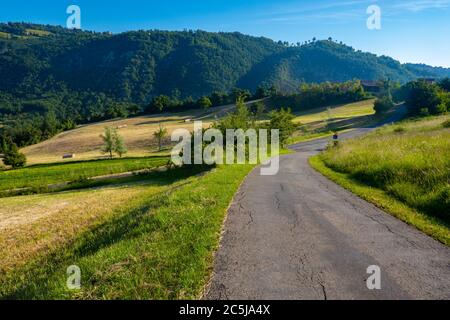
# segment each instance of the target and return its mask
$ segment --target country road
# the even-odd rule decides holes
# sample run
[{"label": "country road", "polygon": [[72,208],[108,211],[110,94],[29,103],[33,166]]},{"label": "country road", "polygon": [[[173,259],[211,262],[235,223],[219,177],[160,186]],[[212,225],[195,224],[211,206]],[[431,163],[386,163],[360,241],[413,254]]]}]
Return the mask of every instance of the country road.
[{"label": "country road", "polygon": [[[308,164],[308,158],[323,150],[329,139],[321,139],[291,146],[297,153],[283,156],[280,161],[280,170],[277,176],[261,176],[258,168],[249,175],[237,194],[229,210],[220,247],[216,257],[213,277],[205,294],[205,299],[271,299],[310,300],[371,299],[450,299],[450,249],[408,225],[366,202],[315,172]],[[381,267],[381,290],[369,290],[366,285],[367,269],[371,264]],[[351,138],[368,132],[373,128],[362,128],[342,135],[342,138]]]}]

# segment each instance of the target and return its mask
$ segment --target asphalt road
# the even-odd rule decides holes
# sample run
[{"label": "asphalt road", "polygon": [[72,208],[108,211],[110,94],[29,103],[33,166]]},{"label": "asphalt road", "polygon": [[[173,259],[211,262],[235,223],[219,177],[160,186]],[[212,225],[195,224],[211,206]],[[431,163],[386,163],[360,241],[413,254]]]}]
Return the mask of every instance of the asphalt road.
[{"label": "asphalt road", "polygon": [[[291,147],[297,153],[281,157],[280,172],[275,176],[261,176],[258,168],[252,172],[241,187],[229,210],[220,247],[216,259],[213,277],[204,298],[229,300],[242,299],[307,300],[362,299],[450,299],[450,249],[438,242],[366,202],[315,172],[308,164],[307,159],[324,149],[329,139],[322,139],[298,144]],[[368,277],[367,268],[372,265],[380,266],[381,272],[381,290],[368,290],[366,282]],[[351,138],[368,132],[373,128],[361,128],[343,135],[342,138]]]}]

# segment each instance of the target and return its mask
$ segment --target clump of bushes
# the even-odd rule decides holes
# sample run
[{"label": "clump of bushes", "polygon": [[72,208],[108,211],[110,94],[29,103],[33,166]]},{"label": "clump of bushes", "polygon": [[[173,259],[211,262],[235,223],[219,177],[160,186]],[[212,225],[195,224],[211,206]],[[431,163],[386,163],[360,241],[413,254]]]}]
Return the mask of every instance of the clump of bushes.
[{"label": "clump of bushes", "polygon": [[3,163],[8,166],[10,166],[14,169],[24,167],[26,164],[26,156],[22,153],[19,150],[16,144],[13,144],[5,151],[4,156]]},{"label": "clump of bushes", "polygon": [[374,109],[376,113],[377,114],[381,114],[385,113],[394,107],[395,105],[393,101],[391,96],[387,95],[384,96],[376,100],[374,105]]},{"label": "clump of bushes", "polygon": [[439,84],[431,83],[422,80],[418,80],[407,83],[396,92],[396,96],[397,100],[405,102],[411,116],[423,116],[444,114],[450,110],[450,93],[446,84],[450,80],[444,81]]}]

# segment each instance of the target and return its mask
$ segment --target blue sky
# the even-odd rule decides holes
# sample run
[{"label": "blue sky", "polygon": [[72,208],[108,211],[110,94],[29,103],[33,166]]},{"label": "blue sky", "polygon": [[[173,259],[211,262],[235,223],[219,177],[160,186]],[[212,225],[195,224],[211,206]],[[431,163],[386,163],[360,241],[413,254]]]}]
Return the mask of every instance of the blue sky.
[{"label": "blue sky", "polygon": [[[301,42],[315,37],[319,39],[331,37],[361,50],[391,56],[403,62],[421,62],[436,66],[450,67],[450,0],[271,0],[158,0],[118,0],[114,1],[98,0],[15,0],[3,2],[0,7],[0,22],[23,21],[39,23],[64,25],[67,18],[66,9],[68,5],[75,4],[81,7],[82,28],[88,30],[120,32],[128,30],[145,29],[164,29],[169,30],[200,29],[210,31],[239,31],[243,33],[291,42]],[[374,3],[382,10],[382,30],[368,30],[366,26],[367,15],[366,8]]]}]

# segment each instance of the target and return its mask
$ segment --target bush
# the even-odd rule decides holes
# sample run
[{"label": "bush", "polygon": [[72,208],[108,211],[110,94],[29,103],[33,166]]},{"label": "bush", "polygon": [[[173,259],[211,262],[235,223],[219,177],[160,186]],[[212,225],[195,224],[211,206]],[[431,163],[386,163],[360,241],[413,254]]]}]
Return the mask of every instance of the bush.
[{"label": "bush", "polygon": [[447,112],[447,107],[445,103],[442,103],[438,105],[434,108],[432,113],[435,114],[443,114]]},{"label": "bush", "polygon": [[395,106],[393,101],[391,97],[389,96],[383,96],[383,97],[376,100],[375,103],[374,108],[376,112],[376,114],[384,114]]},{"label": "bush", "polygon": [[269,114],[270,118],[270,130],[279,130],[280,145],[285,146],[289,138],[295,130],[295,126],[293,122],[294,116],[289,108],[287,109],[282,108],[281,110],[277,111],[273,111]]},{"label": "bush", "polygon": [[442,124],[442,127],[446,128],[450,128],[450,119],[446,121]]},{"label": "bush", "polygon": [[428,83],[424,81],[414,81],[403,86],[401,90],[405,98],[409,111],[410,115],[415,116],[426,116],[430,114],[440,114],[446,112],[447,106],[448,94],[441,89],[438,85]]},{"label": "bush", "polygon": [[26,163],[26,156],[22,153],[19,152],[17,145],[13,144],[12,145],[5,153],[5,156],[3,160],[4,164],[10,166],[15,169],[16,168],[24,167]]},{"label": "bush", "polygon": [[403,127],[398,127],[394,129],[394,132],[397,133],[402,133],[406,132],[406,129]]},{"label": "bush", "polygon": [[429,116],[430,114],[430,113],[428,108],[420,108],[419,116],[424,117]]}]

